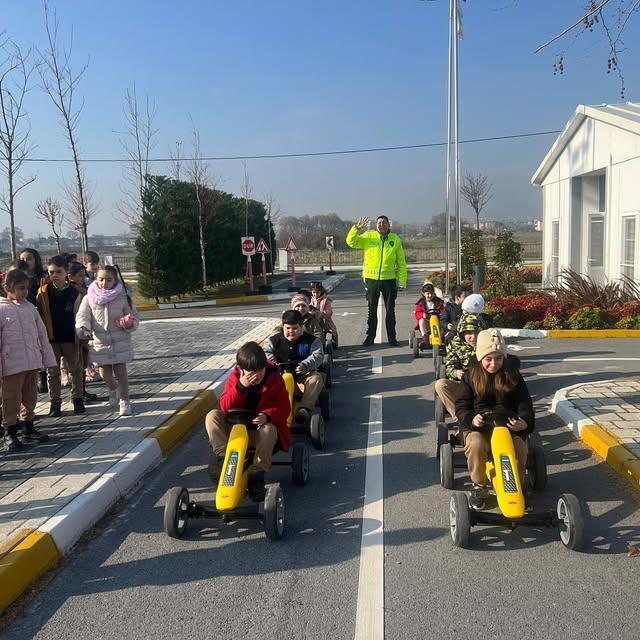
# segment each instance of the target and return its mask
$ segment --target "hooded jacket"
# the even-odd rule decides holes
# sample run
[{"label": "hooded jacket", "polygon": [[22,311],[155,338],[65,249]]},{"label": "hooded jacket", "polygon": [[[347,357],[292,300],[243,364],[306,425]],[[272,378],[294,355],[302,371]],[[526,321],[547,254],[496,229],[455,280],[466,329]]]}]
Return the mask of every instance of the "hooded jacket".
[{"label": "hooded jacket", "polygon": [[240,371],[236,365],[225,383],[224,389],[220,397],[219,406],[222,411],[245,408],[255,410],[256,414],[263,413],[267,416],[268,421],[276,427],[280,444],[283,451],[287,451],[291,441],[291,434],[288,427],[287,422],[291,409],[288,393],[281,375],[275,366],[269,363],[266,367],[264,378],[257,389],[257,394],[253,390],[243,386],[240,382]]},{"label": "hooded jacket", "polygon": [[50,344],[46,329],[35,306],[26,300],[21,303],[4,298],[0,298],[0,377],[9,376],[25,371],[31,371],[56,366],[56,360]]},{"label": "hooded jacket", "polygon": [[369,230],[359,234],[357,226],[353,225],[347,234],[346,242],[349,247],[362,249],[364,253],[363,268],[362,274],[364,279],[381,280],[397,280],[400,287],[406,287],[407,281],[407,266],[401,239],[397,234],[390,232],[384,237],[376,230]]}]

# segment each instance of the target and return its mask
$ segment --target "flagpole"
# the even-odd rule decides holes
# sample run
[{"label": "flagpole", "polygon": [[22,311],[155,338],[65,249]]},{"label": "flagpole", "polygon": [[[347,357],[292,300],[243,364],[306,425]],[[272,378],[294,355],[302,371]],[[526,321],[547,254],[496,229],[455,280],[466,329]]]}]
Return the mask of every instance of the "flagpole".
[{"label": "flagpole", "polygon": [[445,235],[446,239],[445,246],[445,292],[450,293],[450,265],[449,261],[451,240],[450,236],[451,208],[451,131],[452,127],[451,118],[452,69],[452,43],[454,26],[453,19],[453,6],[456,0],[450,0],[449,15],[449,38],[448,61],[448,86],[447,109],[447,159],[446,182],[446,228]]},{"label": "flagpole", "polygon": [[459,129],[458,76],[458,35],[459,15],[458,0],[453,0],[453,40],[454,44],[453,49],[453,69],[454,73],[453,92],[454,126],[454,160],[455,192],[454,196],[456,224],[457,256],[456,254],[457,285],[461,283],[462,271],[461,246],[462,229],[460,213],[460,168],[459,145]]}]

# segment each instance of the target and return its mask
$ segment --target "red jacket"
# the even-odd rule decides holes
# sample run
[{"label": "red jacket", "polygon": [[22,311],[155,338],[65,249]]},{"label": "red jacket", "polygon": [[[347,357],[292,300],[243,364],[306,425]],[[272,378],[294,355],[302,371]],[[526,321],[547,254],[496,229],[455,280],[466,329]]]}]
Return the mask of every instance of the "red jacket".
[{"label": "red jacket", "polygon": [[431,298],[434,305],[433,310],[428,311],[427,308],[426,300],[423,295],[415,304],[414,315],[416,322],[416,328],[417,330],[419,320],[425,318],[429,318],[430,314],[437,314],[438,318],[439,318],[444,306],[443,300],[437,297]]},{"label": "red jacket", "polygon": [[[281,449],[287,451],[291,441],[291,434],[288,427],[287,422],[291,409],[288,393],[281,375],[277,368],[268,362],[266,368],[265,375],[260,387],[259,398],[255,409],[256,413],[265,413],[268,417],[268,421],[276,426]],[[224,411],[245,408],[249,397],[248,389],[239,384],[240,372],[236,365],[227,380],[219,401],[220,409]]]}]

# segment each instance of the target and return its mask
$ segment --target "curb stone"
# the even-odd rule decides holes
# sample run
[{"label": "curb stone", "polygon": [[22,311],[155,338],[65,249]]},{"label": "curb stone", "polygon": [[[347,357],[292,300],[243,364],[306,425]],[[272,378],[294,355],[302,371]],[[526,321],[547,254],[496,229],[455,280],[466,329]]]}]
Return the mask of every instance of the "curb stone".
[{"label": "curb stone", "polygon": [[[564,421],[575,437],[585,443],[617,473],[631,483],[635,489],[640,490],[640,458],[624,446],[624,443],[612,435],[603,427],[580,411],[567,397],[568,392],[584,385],[586,383],[580,383],[560,389],[555,393],[550,410]],[[613,382],[613,380],[598,381],[598,384],[605,384]]]}]

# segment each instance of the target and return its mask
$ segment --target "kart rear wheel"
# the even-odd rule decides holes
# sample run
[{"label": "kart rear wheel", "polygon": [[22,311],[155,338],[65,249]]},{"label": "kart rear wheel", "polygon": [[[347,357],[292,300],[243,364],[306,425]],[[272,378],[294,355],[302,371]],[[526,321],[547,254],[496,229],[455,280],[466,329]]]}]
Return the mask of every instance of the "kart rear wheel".
[{"label": "kart rear wheel", "polygon": [[332,384],[332,364],[328,356],[325,354],[323,362],[323,371],[325,375],[325,388],[331,388]]},{"label": "kart rear wheel", "polygon": [[434,370],[437,374],[439,370],[440,360],[440,348],[438,345],[434,345],[433,348],[433,362]]},{"label": "kart rear wheel", "polygon": [[414,345],[415,336],[415,332],[416,331],[412,330],[409,332],[409,336],[408,343],[410,349],[413,349]]},{"label": "kart rear wheel", "polygon": [[267,485],[264,503],[263,526],[266,537],[270,540],[279,540],[284,535],[285,519],[285,509],[284,496],[279,485]]},{"label": "kart rear wheel", "polygon": [[420,347],[421,339],[417,337],[414,337],[413,342],[413,356],[414,358],[418,358],[420,353]]},{"label": "kart rear wheel", "polygon": [[547,476],[547,472],[546,461],[543,450],[541,448],[533,446],[529,450],[527,458],[527,474],[529,477],[529,482],[532,489],[538,492],[542,492],[546,486]]},{"label": "kart rear wheel", "polygon": [[181,538],[187,527],[189,516],[189,494],[187,489],[182,487],[173,487],[169,492],[166,500],[164,512],[164,528],[167,535],[173,538]]},{"label": "kart rear wheel", "polygon": [[449,434],[447,426],[445,423],[437,423],[436,430],[437,428],[437,459],[440,460],[440,448],[449,442]]},{"label": "kart rear wheel", "polygon": [[560,496],[558,500],[556,510],[559,521],[559,532],[561,541],[566,548],[577,551],[581,549],[583,544],[584,530],[584,522],[580,503],[575,495],[566,493]]},{"label": "kart rear wheel", "polygon": [[437,393],[435,393],[434,406],[435,404],[435,420],[436,424],[445,422],[445,408],[443,403],[441,399]]},{"label": "kart rear wheel", "polygon": [[447,489],[453,489],[454,485],[454,475],[453,452],[452,444],[446,443],[440,447],[440,454],[439,458],[440,468],[440,480],[443,487]]},{"label": "kart rear wheel", "polygon": [[461,548],[467,547],[469,543],[471,525],[470,516],[470,510],[466,494],[462,492],[456,492],[451,495],[449,511],[450,535],[454,546]]},{"label": "kart rear wheel", "polygon": [[436,379],[445,379],[446,377],[446,373],[444,364],[441,362],[438,367],[436,371]]},{"label": "kart rear wheel", "polygon": [[310,475],[310,456],[308,448],[302,443],[298,442],[293,445],[292,452],[292,460],[291,464],[292,470],[292,479],[295,485],[299,486],[303,486],[308,483]]},{"label": "kart rear wheel", "polygon": [[323,416],[319,413],[313,413],[310,420],[309,431],[312,444],[316,449],[320,450],[324,449],[325,443],[325,430]]},{"label": "kart rear wheel", "polygon": [[331,396],[327,389],[323,389],[320,394],[319,399],[319,405],[323,419],[326,421],[331,421],[332,415]]}]

